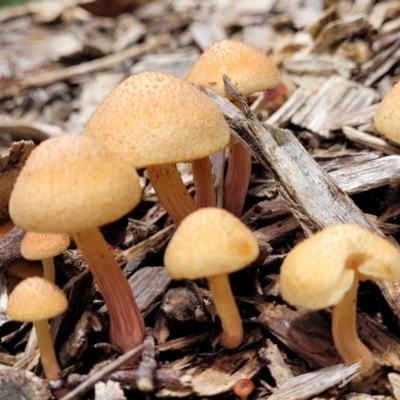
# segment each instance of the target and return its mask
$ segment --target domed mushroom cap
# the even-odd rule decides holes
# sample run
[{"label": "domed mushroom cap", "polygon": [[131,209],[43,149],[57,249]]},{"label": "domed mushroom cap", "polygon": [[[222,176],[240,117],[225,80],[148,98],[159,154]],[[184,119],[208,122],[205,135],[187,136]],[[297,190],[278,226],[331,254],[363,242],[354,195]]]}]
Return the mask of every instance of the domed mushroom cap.
[{"label": "domed mushroom cap", "polygon": [[18,284],[11,293],[8,300],[7,309],[7,313],[12,320],[24,322],[32,321],[32,322],[44,320],[54,317],[64,312],[68,306],[67,298],[61,289],[46,279],[39,277],[33,277],[25,279]]},{"label": "domed mushroom cap", "polygon": [[200,86],[209,88],[219,95],[226,97],[222,76],[225,73],[228,77],[245,97],[255,92],[276,88],[280,83],[280,77],[278,69],[272,61],[265,55],[255,48],[247,45],[241,42],[229,39],[225,39],[215,43],[205,51],[195,63],[186,76],[185,80],[189,82]]},{"label": "domed mushroom cap", "polygon": [[374,121],[376,129],[380,134],[387,138],[400,143],[400,117],[399,113],[400,99],[400,82],[398,82],[388,93],[383,99],[374,117]]},{"label": "domed mushroom cap", "polygon": [[70,243],[70,239],[68,234],[43,233],[27,232],[21,242],[21,253],[24,258],[28,260],[40,260],[57,256],[67,249]]},{"label": "domed mushroom cap", "polygon": [[165,267],[172,278],[177,279],[195,279],[231,273],[241,269],[255,260],[259,253],[259,247],[256,239],[250,230],[235,216],[223,209],[210,207],[200,209],[188,215],[180,224],[167,247],[164,258]]},{"label": "domed mushroom cap", "polygon": [[133,160],[137,168],[161,164],[183,162],[205,157],[224,148],[228,144],[230,135],[228,125],[216,106],[207,96],[194,86],[172,75],[161,72],[144,72],[129,77],[114,88],[92,115],[85,128],[83,134],[97,139],[106,144],[129,160]]},{"label": "domed mushroom cap", "polygon": [[383,280],[396,281],[400,280],[400,252],[386,240],[364,228],[353,224],[336,224],[327,227],[295,246],[288,254],[281,267],[280,280],[282,297],[290,304],[313,309],[325,308],[337,304],[351,287],[356,274],[359,279]]},{"label": "domed mushroom cap", "polygon": [[71,135],[63,135],[43,142],[32,151],[16,182],[11,195],[9,207],[11,217],[16,225],[28,231],[37,232],[46,232],[71,233],[93,228],[100,226],[118,219],[134,208],[139,202],[141,198],[141,190],[137,173],[132,164],[124,160],[117,154],[93,138]]}]

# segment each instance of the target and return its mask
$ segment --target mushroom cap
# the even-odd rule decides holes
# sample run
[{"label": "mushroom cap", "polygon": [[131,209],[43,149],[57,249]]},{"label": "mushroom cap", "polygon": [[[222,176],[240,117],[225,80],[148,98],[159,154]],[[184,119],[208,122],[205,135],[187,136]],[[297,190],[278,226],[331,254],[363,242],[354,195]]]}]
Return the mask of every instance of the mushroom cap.
[{"label": "mushroom cap", "polygon": [[92,138],[76,135],[65,135],[45,140],[32,151],[16,182],[10,198],[9,210],[12,219],[16,225],[28,231],[37,232],[45,232],[72,233],[97,227],[118,219],[134,208],[139,202],[141,198],[141,190],[137,173],[132,164],[124,160],[117,154],[99,142]]},{"label": "mushroom cap", "polygon": [[67,249],[70,243],[70,238],[68,234],[62,233],[43,233],[27,232],[21,242],[21,253],[24,258],[28,260],[40,260],[57,256]]},{"label": "mushroom cap", "polygon": [[313,309],[325,308],[337,304],[352,285],[355,278],[362,279],[398,281],[400,277],[400,252],[390,243],[378,235],[360,226],[347,223],[328,226],[314,235],[298,244],[289,252],[282,265],[280,275],[281,295],[290,304]]},{"label": "mushroom cap", "polygon": [[68,306],[68,301],[63,291],[54,284],[46,279],[39,277],[31,277],[23,280],[16,286],[9,296],[7,307],[7,313],[12,320],[24,322],[32,321],[32,322],[44,320],[54,317],[64,312]]},{"label": "mushroom cap", "polygon": [[231,273],[241,269],[255,260],[259,254],[259,248],[258,243],[251,230],[232,214],[220,208],[209,207],[200,209],[188,215],[178,227],[167,247],[164,258],[165,267],[172,278],[177,279],[196,279]]},{"label": "mushroom cap", "polygon": [[228,77],[244,96],[257,92],[275,88],[280,84],[280,77],[279,72],[275,64],[265,55],[257,49],[238,41],[229,39],[225,39],[215,43],[205,51],[195,63],[189,71],[185,79],[186,81],[212,90],[219,95],[226,97],[222,75],[226,74]]},{"label": "mushroom cap", "polygon": [[182,162],[202,158],[221,150],[228,144],[230,135],[229,128],[223,116],[211,99],[198,88],[170,74],[151,71],[130,76],[114,88],[92,115],[85,128],[83,134],[98,139],[119,153],[128,160],[133,160],[136,168],[164,164]]},{"label": "mushroom cap", "polygon": [[399,114],[400,96],[400,81],[393,86],[393,87],[382,100],[376,113],[374,117],[374,121],[376,130],[382,135],[387,138],[400,143],[400,118]]}]

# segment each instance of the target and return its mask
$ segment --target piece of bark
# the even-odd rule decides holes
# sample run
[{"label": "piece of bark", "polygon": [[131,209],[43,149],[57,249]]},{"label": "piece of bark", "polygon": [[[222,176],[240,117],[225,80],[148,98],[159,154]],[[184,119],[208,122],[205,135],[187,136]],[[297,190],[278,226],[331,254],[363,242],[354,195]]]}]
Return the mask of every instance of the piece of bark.
[{"label": "piece of bark", "polygon": [[300,375],[289,380],[277,391],[272,394],[269,398],[269,400],[305,400],[337,385],[341,385],[344,382],[348,382],[358,377],[358,364],[347,366],[343,364],[339,364],[334,366],[325,368],[311,373]]},{"label": "piece of bark", "polygon": [[8,153],[0,158],[0,177],[1,181],[0,192],[0,224],[7,223],[10,219],[8,208],[11,193],[16,180],[30,153],[35,147],[34,143],[30,141],[21,141],[19,142],[13,143]]},{"label": "piece of bark", "polygon": [[20,250],[20,244],[26,232],[19,228],[15,227],[0,240],[0,273],[4,272],[10,267],[14,265],[23,260]]}]

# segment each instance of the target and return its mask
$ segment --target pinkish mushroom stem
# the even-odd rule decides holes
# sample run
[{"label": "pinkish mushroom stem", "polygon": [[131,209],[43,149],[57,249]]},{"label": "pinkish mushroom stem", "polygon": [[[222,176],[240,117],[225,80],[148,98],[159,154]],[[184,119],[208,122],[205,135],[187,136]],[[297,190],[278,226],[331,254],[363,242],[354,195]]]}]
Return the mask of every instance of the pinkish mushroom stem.
[{"label": "pinkish mushroom stem", "polygon": [[333,307],[332,322],[332,333],[335,346],[339,354],[345,363],[350,364],[361,362],[360,372],[367,372],[372,370],[374,365],[374,360],[370,351],[361,341],[358,336],[356,328],[356,312],[357,292],[359,280],[356,273],[352,286],[345,294],[341,301]]},{"label": "pinkish mushroom stem", "polygon": [[84,256],[89,266],[91,272],[108,308],[110,320],[110,342],[124,351],[127,351],[141,344],[145,334],[145,328],[144,321],[133,295],[130,285],[109,249],[107,244],[98,228],[94,228],[83,231],[73,233],[74,240]]},{"label": "pinkish mushroom stem", "polygon": [[164,164],[160,165],[147,166],[148,175],[156,192],[160,202],[170,216],[174,223],[178,225],[185,217],[198,208],[183,182],[175,164]]},{"label": "pinkish mushroom stem", "polygon": [[47,258],[40,260],[42,261],[43,269],[43,277],[54,283],[55,281],[55,273],[54,258],[52,257],[48,258]]},{"label": "pinkish mushroom stem", "polygon": [[206,278],[213,298],[216,309],[221,321],[222,329],[222,333],[220,339],[220,343],[223,347],[232,349],[237,347],[243,342],[243,330],[242,321],[234,298],[232,293],[228,274],[222,274]]},{"label": "pinkish mushroom stem", "polygon": [[212,207],[216,206],[216,195],[214,187],[214,181],[211,167],[211,163],[208,157],[198,159],[192,161],[192,168],[194,183],[196,194],[195,202],[198,208],[205,207]]},{"label": "pinkish mushroom stem", "polygon": [[239,218],[242,215],[251,174],[251,153],[240,143],[234,143],[231,139],[230,147],[229,160],[224,189],[224,208]]}]

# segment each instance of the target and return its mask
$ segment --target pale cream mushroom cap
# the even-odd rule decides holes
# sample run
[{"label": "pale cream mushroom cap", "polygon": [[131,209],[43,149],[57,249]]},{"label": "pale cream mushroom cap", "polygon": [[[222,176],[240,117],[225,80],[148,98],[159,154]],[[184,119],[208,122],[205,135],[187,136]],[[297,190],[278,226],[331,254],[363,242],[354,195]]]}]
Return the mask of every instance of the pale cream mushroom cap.
[{"label": "pale cream mushroom cap", "polygon": [[259,247],[256,239],[249,228],[233,215],[225,210],[218,208],[209,207],[197,210],[187,216],[180,224],[167,247],[164,258],[165,267],[172,278],[177,279],[196,279],[231,273],[241,269],[248,265],[258,257]]},{"label": "pale cream mushroom cap", "polygon": [[276,88],[280,83],[280,77],[279,72],[275,64],[265,55],[257,49],[238,41],[229,39],[225,39],[215,43],[205,51],[195,63],[189,71],[185,79],[186,81],[200,86],[209,88],[219,95],[226,97],[222,76],[225,73],[228,77],[245,97],[255,92]]},{"label": "pale cream mushroom cap", "polygon": [[114,88],[92,115],[85,128],[83,134],[97,139],[121,154],[125,158],[134,161],[136,168],[161,164],[167,164],[188,161],[205,157],[222,149],[228,144],[230,135],[229,128],[223,116],[213,102],[196,87],[170,74],[151,71],[130,76]]},{"label": "pale cream mushroom cap", "polygon": [[70,238],[68,234],[58,233],[43,233],[27,232],[21,242],[21,253],[24,258],[28,260],[40,260],[57,256],[67,249],[70,243]]},{"label": "pale cream mushroom cap", "polygon": [[64,312],[68,306],[67,298],[61,289],[46,279],[39,277],[31,277],[23,280],[16,286],[9,296],[7,307],[7,313],[12,320],[24,322],[32,322],[50,319]]},{"label": "pale cream mushroom cap", "polygon": [[11,217],[16,225],[28,231],[37,232],[46,232],[71,233],[95,228],[118,219],[134,208],[139,202],[141,198],[141,190],[137,173],[133,165],[99,142],[92,138],[76,135],[65,135],[45,140],[33,150],[16,181],[10,200],[9,209]]},{"label": "pale cream mushroom cap", "polygon": [[383,280],[396,281],[400,280],[400,253],[394,246],[381,237],[365,228],[352,224],[336,224],[327,227],[295,246],[288,254],[281,267],[280,281],[282,297],[290,304],[312,309],[322,309],[337,304],[352,285],[356,272],[359,279]]},{"label": "pale cream mushroom cap", "polygon": [[387,94],[383,99],[380,104],[378,109],[374,117],[374,121],[376,130],[383,136],[387,138],[400,143],[400,116],[399,112],[400,102],[400,81],[394,85],[394,86]]}]

